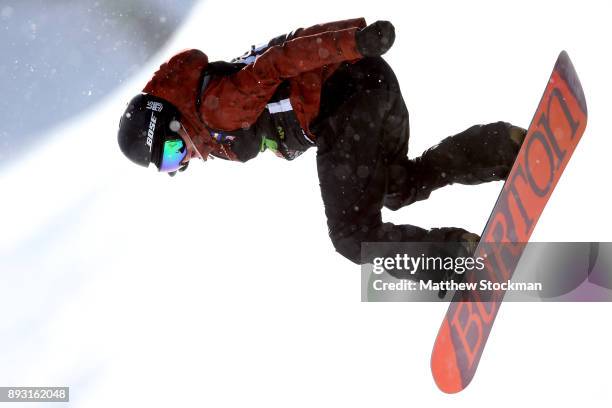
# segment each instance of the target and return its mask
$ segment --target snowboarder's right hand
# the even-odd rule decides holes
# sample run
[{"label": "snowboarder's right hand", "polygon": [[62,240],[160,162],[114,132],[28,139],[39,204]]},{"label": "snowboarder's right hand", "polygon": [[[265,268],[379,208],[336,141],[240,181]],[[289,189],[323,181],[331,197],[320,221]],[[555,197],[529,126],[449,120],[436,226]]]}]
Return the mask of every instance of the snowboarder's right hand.
[{"label": "snowboarder's right hand", "polygon": [[376,57],[385,54],[390,49],[394,42],[395,38],[395,30],[393,25],[388,21],[377,21],[356,32],[355,38],[357,49],[364,57]]}]

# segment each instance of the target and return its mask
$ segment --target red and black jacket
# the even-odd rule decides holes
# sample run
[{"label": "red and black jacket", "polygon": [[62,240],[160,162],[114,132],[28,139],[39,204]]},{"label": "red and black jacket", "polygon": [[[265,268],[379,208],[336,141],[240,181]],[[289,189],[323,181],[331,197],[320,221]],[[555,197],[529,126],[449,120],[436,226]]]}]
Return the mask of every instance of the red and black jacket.
[{"label": "red and black jacket", "polygon": [[262,47],[253,47],[251,51],[229,63],[223,62],[209,63],[206,54],[194,49],[184,51],[174,56],[156,72],[143,91],[165,99],[174,104],[181,112],[183,124],[194,141],[199,152],[204,157],[210,154],[232,160],[245,161],[253,157],[265,147],[272,148],[278,155],[291,160],[314,144],[316,137],[310,130],[309,125],[319,112],[322,85],[342,63],[355,61],[363,57],[357,50],[355,42],[355,32],[366,26],[365,20],[360,18],[318,25],[275,38]]}]

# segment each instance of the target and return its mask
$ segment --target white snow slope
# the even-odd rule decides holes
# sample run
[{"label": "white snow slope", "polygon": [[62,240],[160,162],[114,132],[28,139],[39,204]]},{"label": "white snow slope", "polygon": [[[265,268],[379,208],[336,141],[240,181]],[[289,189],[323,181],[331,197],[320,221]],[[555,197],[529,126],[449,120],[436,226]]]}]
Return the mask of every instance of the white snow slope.
[{"label": "white snow slope", "polygon": [[[51,141],[0,174],[2,197],[0,205],[0,386],[70,385],[72,407],[148,406],[267,407],[394,407],[451,404],[455,407],[503,406],[609,406],[612,399],[608,386],[611,357],[610,304],[507,304],[502,307],[474,382],[462,393],[448,396],[437,390],[429,370],[430,351],[447,305],[412,303],[360,303],[360,269],[335,253],[328,238],[312,150],[291,164],[267,154],[244,165],[220,161],[197,163],[174,179],[130,164],[118,150],[115,137],[118,120],[129,98],[139,91],[157,66],[180,48],[202,48],[212,60],[232,58],[254,44],[301,26],[358,16],[394,22],[398,40],[386,58],[398,74],[411,115],[411,156],[472,124],[503,120],[528,126],[559,51],[567,49],[581,78],[589,106],[589,126],[534,233],[535,241],[611,241],[607,158],[610,150],[610,107],[612,61],[609,51],[611,5],[607,2],[373,1],[240,2],[212,0],[201,3],[167,47],[126,87],[107,96],[96,109],[53,131]],[[481,232],[501,185],[497,183],[480,186],[454,186],[434,193],[431,199],[386,216],[390,220],[429,227],[455,225]]]}]

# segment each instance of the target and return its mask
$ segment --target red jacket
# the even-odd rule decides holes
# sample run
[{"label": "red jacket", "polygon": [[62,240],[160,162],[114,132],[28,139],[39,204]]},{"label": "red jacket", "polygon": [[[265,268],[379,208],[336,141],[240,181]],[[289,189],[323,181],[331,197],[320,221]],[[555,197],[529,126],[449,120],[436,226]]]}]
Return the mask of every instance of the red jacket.
[{"label": "red jacket", "polygon": [[[251,63],[231,75],[213,78],[200,96],[202,75],[208,64],[208,58],[203,52],[193,49],[181,52],[162,65],[142,91],[165,99],[174,104],[182,114],[181,120],[202,156],[206,158],[211,153],[236,161],[236,155],[212,138],[208,129],[230,131],[248,127],[256,122],[279,85],[287,79],[290,84],[290,102],[300,124],[305,133],[313,139],[317,136],[310,133],[309,125],[319,112],[322,84],[338,67],[342,62],[359,60],[363,56],[357,51],[354,32],[366,26],[364,18],[359,18],[318,25],[309,28],[296,30],[291,40],[279,45],[271,47]],[[201,102],[198,108],[198,98]]]}]

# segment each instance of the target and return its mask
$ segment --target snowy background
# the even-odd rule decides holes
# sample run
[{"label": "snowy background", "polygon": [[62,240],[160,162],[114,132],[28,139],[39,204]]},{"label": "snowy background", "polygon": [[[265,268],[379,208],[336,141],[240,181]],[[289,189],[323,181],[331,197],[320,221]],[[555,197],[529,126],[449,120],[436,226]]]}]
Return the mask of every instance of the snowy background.
[{"label": "snowy background", "polygon": [[3,58],[0,63],[0,87],[3,97],[0,101],[0,111],[5,119],[0,122],[0,166],[17,157],[48,134],[48,128],[81,112],[96,103],[109,92],[141,69],[143,64],[160,48],[189,12],[195,0],[21,0],[0,2],[0,54]]},{"label": "snowy background", "polygon": [[[397,42],[386,57],[398,75],[411,115],[411,156],[472,124],[504,120],[528,127],[558,53],[566,48],[581,78],[589,107],[589,125],[532,237],[537,241],[611,241],[608,165],[612,58],[608,52],[610,5],[604,2],[535,2],[445,1],[413,2],[372,1],[244,2],[209,0],[198,3],[166,44],[118,87],[98,95],[94,104],[39,136],[36,145],[0,165],[0,248],[0,386],[70,385],[71,403],[51,406],[106,407],[112,406],[309,407],[315,406],[388,407],[449,404],[458,407],[495,406],[609,406],[612,398],[609,386],[611,304],[507,304],[502,307],[473,383],[461,394],[448,396],[437,390],[429,371],[430,352],[447,305],[408,303],[360,303],[360,269],[334,252],[327,234],[312,150],[290,164],[268,153],[244,165],[220,161],[195,164],[174,179],[133,165],[122,156],[116,145],[117,122],[128,100],[141,89],[157,66],[182,48],[202,48],[212,60],[234,58],[252,45],[298,27],[357,16],[390,20],[396,25]],[[458,226],[481,232],[502,184],[495,183],[477,187],[455,186],[434,193],[431,199],[386,216],[388,220],[425,226]],[[0,123],[10,122],[30,106],[21,99],[17,107],[0,110]],[[3,49],[9,49],[5,32],[0,38]],[[7,143],[20,141],[18,131]]]}]

